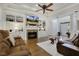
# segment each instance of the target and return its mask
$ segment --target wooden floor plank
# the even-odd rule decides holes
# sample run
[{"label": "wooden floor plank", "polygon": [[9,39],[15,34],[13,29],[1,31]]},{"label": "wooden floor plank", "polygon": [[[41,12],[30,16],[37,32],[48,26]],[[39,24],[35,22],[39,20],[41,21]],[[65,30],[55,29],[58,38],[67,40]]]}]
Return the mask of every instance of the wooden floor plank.
[{"label": "wooden floor plank", "polygon": [[34,56],[52,56],[49,54],[44,50],[37,45],[38,41],[37,39],[29,39],[27,42],[27,46],[30,51],[33,57]]}]

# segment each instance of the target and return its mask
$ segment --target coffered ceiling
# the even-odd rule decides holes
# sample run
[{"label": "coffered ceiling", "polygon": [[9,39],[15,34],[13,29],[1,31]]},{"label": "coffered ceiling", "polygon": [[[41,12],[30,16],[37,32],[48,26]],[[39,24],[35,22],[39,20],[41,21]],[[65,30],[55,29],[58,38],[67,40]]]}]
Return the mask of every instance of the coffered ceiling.
[{"label": "coffered ceiling", "polygon": [[[49,8],[55,10],[52,12],[48,11],[47,10],[45,14],[42,13],[42,11],[36,12],[35,11],[41,8],[37,5],[37,3],[3,3],[1,4],[0,5],[0,6],[6,9],[8,8],[17,10],[23,12],[24,14],[28,14],[31,15],[32,14],[37,15],[48,16],[52,17],[59,14],[64,10],[71,6],[77,5],[73,3],[54,3],[52,4],[54,5]],[[44,4],[48,5],[48,3],[39,3],[39,4],[43,5]]]}]

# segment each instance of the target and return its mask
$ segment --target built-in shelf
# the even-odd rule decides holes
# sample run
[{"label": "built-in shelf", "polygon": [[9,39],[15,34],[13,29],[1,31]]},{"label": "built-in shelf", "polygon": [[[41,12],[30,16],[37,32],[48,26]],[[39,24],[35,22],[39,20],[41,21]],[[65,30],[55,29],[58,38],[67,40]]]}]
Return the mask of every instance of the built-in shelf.
[{"label": "built-in shelf", "polygon": [[38,25],[38,22],[33,22],[27,21],[27,25]]},{"label": "built-in shelf", "polygon": [[6,28],[9,30],[15,30],[13,29],[18,30],[24,31],[23,30],[23,17],[14,15],[6,15],[6,26],[7,24]]}]

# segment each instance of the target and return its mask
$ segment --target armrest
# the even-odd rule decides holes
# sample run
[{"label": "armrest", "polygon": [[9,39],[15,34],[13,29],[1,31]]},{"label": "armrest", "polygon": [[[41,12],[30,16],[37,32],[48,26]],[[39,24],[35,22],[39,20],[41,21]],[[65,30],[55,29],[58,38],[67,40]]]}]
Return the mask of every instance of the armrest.
[{"label": "armrest", "polygon": [[61,44],[64,46],[74,50],[79,51],[79,48],[74,45],[68,44],[64,43],[66,44]]}]

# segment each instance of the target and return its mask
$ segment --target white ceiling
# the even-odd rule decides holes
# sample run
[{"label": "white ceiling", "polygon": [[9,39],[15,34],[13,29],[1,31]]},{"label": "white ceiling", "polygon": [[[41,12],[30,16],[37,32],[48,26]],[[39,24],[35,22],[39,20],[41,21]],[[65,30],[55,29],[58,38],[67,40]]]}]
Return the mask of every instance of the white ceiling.
[{"label": "white ceiling", "polygon": [[[73,3],[54,3],[52,4],[54,5],[49,8],[55,10],[52,12],[49,11],[48,13],[48,11],[44,14],[43,15],[42,11],[36,12],[35,11],[41,8],[37,6],[37,3],[3,3],[1,4],[0,5],[1,6],[5,8],[10,8],[23,11],[25,14],[30,13],[28,14],[33,14],[47,16],[51,16],[52,18],[52,16],[57,14],[58,13],[63,12],[61,11],[68,7],[73,5]],[[41,4],[40,2],[41,5],[45,4],[47,5],[49,4],[43,3]]]}]

